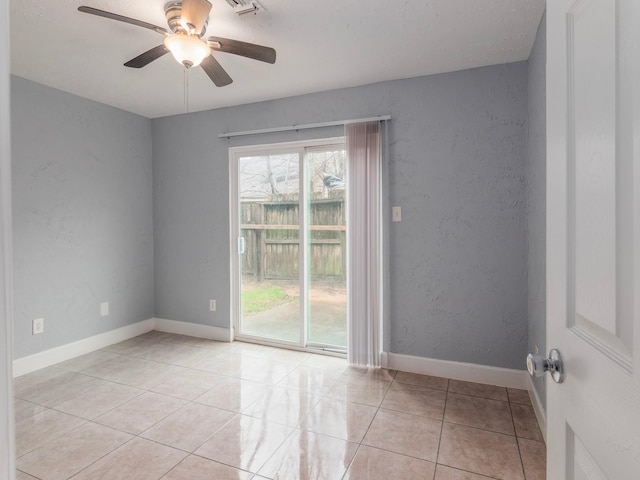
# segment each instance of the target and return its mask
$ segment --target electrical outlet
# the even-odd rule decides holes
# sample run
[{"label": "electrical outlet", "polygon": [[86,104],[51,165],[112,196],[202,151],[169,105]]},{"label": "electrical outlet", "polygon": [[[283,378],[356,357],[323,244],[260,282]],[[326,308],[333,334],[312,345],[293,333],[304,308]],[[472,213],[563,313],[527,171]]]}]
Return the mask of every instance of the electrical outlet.
[{"label": "electrical outlet", "polygon": [[216,300],[214,299],[210,299],[210,311],[215,312],[216,310]]},{"label": "electrical outlet", "polygon": [[100,314],[103,318],[104,317],[109,315],[109,303],[107,302],[104,302],[100,303]]},{"label": "electrical outlet", "polygon": [[40,334],[44,332],[44,319],[42,318],[37,318],[39,319],[34,319],[32,322],[32,333],[33,335]]}]

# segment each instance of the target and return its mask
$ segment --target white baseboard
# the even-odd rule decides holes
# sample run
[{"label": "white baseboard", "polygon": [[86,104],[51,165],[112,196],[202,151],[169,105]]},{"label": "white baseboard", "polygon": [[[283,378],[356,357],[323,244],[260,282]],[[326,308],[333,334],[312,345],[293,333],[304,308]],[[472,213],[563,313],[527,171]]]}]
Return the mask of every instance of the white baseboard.
[{"label": "white baseboard", "polygon": [[155,323],[155,319],[151,318],[142,321],[100,334],[24,357],[17,359],[13,361],[13,372],[14,378],[70,359],[140,335],[154,329]]},{"label": "white baseboard", "polygon": [[443,377],[458,380],[522,389],[528,389],[527,379],[528,375],[526,371],[459,362],[442,360],[392,353],[382,353],[382,363],[386,368],[421,374]]},{"label": "white baseboard", "polygon": [[527,374],[527,387],[537,420],[541,431],[546,443],[547,437],[546,411],[535,387],[531,376]]},{"label": "white baseboard", "polygon": [[233,340],[230,329],[207,325],[185,322],[171,320],[167,319],[155,318],[155,330],[164,332],[204,338],[217,341],[230,342]]},{"label": "white baseboard", "polygon": [[213,326],[155,318],[151,318],[142,321],[84,339],[30,355],[13,361],[13,372],[14,378],[105,347],[126,340],[153,330],[198,337],[227,342],[232,341],[231,330]]}]

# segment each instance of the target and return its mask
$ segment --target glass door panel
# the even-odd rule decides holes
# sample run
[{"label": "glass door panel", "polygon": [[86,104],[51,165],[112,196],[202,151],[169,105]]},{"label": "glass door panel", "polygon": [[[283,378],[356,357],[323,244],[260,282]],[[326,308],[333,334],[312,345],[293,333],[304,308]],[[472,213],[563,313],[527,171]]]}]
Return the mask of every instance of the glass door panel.
[{"label": "glass door panel", "polygon": [[300,303],[300,227],[299,217],[300,165],[298,152],[268,155],[240,157],[238,163],[241,271],[241,293],[240,334],[282,341],[299,343],[301,338]]},{"label": "glass door panel", "polygon": [[339,350],[347,348],[346,243],[346,207],[345,203],[346,167],[346,152],[343,144],[334,146],[324,146],[320,149],[306,149],[305,155],[306,190],[305,195],[307,226],[307,298],[307,338],[309,344],[327,347],[335,347]]}]

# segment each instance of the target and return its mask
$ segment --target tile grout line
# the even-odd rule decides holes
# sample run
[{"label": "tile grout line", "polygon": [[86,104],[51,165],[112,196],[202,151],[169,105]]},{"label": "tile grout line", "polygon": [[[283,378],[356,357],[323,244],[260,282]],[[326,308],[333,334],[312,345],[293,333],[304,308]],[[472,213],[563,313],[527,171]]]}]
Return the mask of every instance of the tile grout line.
[{"label": "tile grout line", "polygon": [[[142,431],[135,435],[136,437],[151,441],[168,447],[187,452],[189,455],[199,448],[235,418],[239,415],[239,413],[224,409],[219,409],[233,413],[229,420],[222,425],[199,445],[192,451],[186,451],[171,445],[166,444],[140,436],[144,433],[148,431],[172,415],[174,415],[181,411],[185,410],[189,405],[206,405],[195,401],[195,399],[192,400],[180,399],[185,400],[185,404],[181,407],[163,417]],[[150,393],[164,395],[160,393],[154,392],[147,388],[144,393]],[[167,380],[168,381],[178,378],[179,374]],[[205,392],[206,393],[216,387],[215,386]],[[169,395],[165,395],[173,398],[177,398]],[[217,408],[216,406],[211,408]],[[149,388],[154,388],[153,386]]]},{"label": "tile grout line", "polygon": [[463,469],[458,467],[454,467],[447,465],[442,464],[438,464],[453,470],[471,474],[471,475],[478,476],[492,480],[504,480],[497,477],[490,476]]},{"label": "tile grout line", "polygon": [[449,387],[450,381],[448,378],[447,383],[447,387],[445,395],[445,404],[443,410],[441,426],[440,433],[438,441],[438,446],[436,454],[436,459],[434,471],[434,479],[437,472],[438,461],[439,459],[440,449],[445,421],[446,410],[449,393]]},{"label": "tile grout line", "polygon": [[[160,423],[170,416],[175,414],[185,409],[190,405],[205,405],[199,403],[192,400],[180,399],[185,400],[185,404],[174,411],[166,415],[150,426],[142,431],[136,434],[132,434],[128,432],[101,424],[92,420],[88,420],[87,423],[90,422],[102,426],[131,435],[133,436],[130,439],[106,454],[101,457],[94,462],[88,465],[78,472],[72,475],[69,479],[76,475],[85,470],[97,462],[122,446],[132,441],[137,438],[155,443],[181,452],[186,453],[186,455],[183,459],[187,458],[191,455],[195,455],[193,452],[199,448],[223,428],[227,425],[235,418],[239,415],[239,412],[232,412],[228,410],[221,409],[235,414],[226,422],[201,444],[196,447],[193,451],[184,450],[173,445],[166,444],[159,441],[141,436],[144,433]],[[155,394],[164,395],[150,390],[145,388],[140,394],[133,398],[117,406],[110,409],[97,417],[96,418],[109,412],[117,408],[127,402],[143,395],[146,393],[153,393]],[[163,478],[170,471],[174,469],[178,464],[182,462],[181,460],[168,471],[163,474]],[[160,364],[164,363],[148,359],[142,359],[144,360]],[[130,358],[138,358],[131,355],[125,354],[120,354],[118,355],[126,356]],[[111,380],[101,379],[109,382],[116,383],[120,384],[121,383],[110,381]],[[166,381],[179,377],[177,375]],[[177,398],[169,395],[165,395],[173,398]],[[229,466],[233,468],[238,468],[230,465]],[[167,363],[167,365],[175,365],[173,364]],[[200,458],[206,458],[205,456]],[[216,462],[222,464],[222,462]]]},{"label": "tile grout line", "polygon": [[[515,421],[513,414],[513,411],[511,407],[511,401],[509,401],[509,410],[511,414],[511,417],[515,435],[516,443],[518,450],[519,457],[522,470],[523,478],[524,479],[526,480],[526,472],[524,467],[524,463],[522,457],[522,453],[520,445],[519,436],[518,438],[517,431]],[[509,395],[508,398],[510,398]],[[507,394],[508,396],[508,391]]]},{"label": "tile grout line", "polygon": [[[370,447],[363,443],[375,419],[382,408],[382,405],[392,385],[396,381],[394,376],[392,380],[387,387],[383,396],[379,404],[376,408],[376,411],[373,416],[362,437],[359,442],[355,453],[346,469],[341,478],[344,479],[355,460],[362,446],[373,448],[378,448],[376,447]],[[381,449],[380,450],[391,452],[389,450]],[[345,400],[344,399],[345,403],[350,403]],[[397,370],[396,375],[397,377]]]},{"label": "tile grout line", "polygon": [[381,409],[382,404],[391,386],[395,380],[395,376],[392,381],[387,387],[384,394],[379,404],[376,408],[376,410],[363,435],[359,442],[355,453],[348,466],[345,470],[341,478],[344,479],[355,460],[358,453],[363,445],[368,446],[363,443],[374,421]]},{"label": "tile grout line", "polygon": [[[283,439],[268,457],[260,466],[256,467],[255,472],[250,472],[255,476],[259,475],[259,471],[266,466],[269,462],[275,455],[282,446],[295,434],[296,430],[302,431],[301,429],[293,427],[291,432]],[[236,468],[238,467],[233,467]]]},{"label": "tile grout line", "polygon": [[127,444],[136,438],[138,438],[136,436],[132,436],[131,438],[116,447],[112,450],[106,453],[94,461],[82,468],[78,471],[72,474],[71,476],[67,477],[67,480],[69,480],[78,475],[85,470],[89,468],[98,462],[118,449],[123,446]]},{"label": "tile grout line", "polygon": [[[284,425],[293,429],[274,450],[272,454],[267,458],[263,464],[258,467],[255,473],[247,470],[242,469],[232,465],[227,465],[230,467],[245,471],[253,475],[257,476],[260,469],[264,467],[282,446],[297,430],[301,432],[305,431],[298,427],[292,427],[289,425]],[[242,412],[234,412],[234,416],[209,437],[199,446],[194,449],[194,452],[232,421],[235,418],[244,414]],[[281,379],[277,382],[277,384],[289,375],[304,363],[304,360],[294,364],[294,367]],[[248,416],[262,422],[269,423],[266,419],[247,415]],[[237,376],[229,376],[229,378],[235,378],[241,381],[249,381]],[[269,383],[265,383],[265,385],[275,389],[276,385]],[[200,457],[225,465],[225,463],[203,457]],[[320,401],[323,395],[319,394],[317,395],[313,395],[319,397],[316,404]],[[191,403],[201,404],[194,399]],[[260,399],[259,398],[251,404],[257,403]],[[189,453],[192,455],[200,456],[192,452]],[[256,355],[255,359],[262,359],[262,357],[257,357]],[[292,390],[285,387],[281,387],[287,390]],[[213,387],[207,391],[211,391],[214,387]],[[302,391],[300,390],[292,389],[295,391]],[[262,382],[254,382],[258,383],[262,384]],[[217,406],[212,408],[218,408]],[[276,421],[271,423],[277,423]]]},{"label": "tile grout line", "polygon": [[[136,438],[138,438],[171,448],[186,453],[187,457],[194,453],[192,452],[183,450],[174,446],[169,445],[150,439],[141,436],[141,434],[147,431],[168,417],[186,408],[190,405],[197,404],[197,403],[190,400],[185,400],[185,405],[170,413],[141,432],[137,434],[132,434],[119,429],[104,425],[94,421],[98,417],[109,412],[130,401],[146,393],[155,393],[147,388],[140,391],[140,393],[132,398],[113,407],[91,419],[86,419],[86,418],[60,411],[54,407],[58,405],[87,393],[91,389],[86,389],[71,397],[51,407],[33,402],[29,400],[21,399],[22,400],[35,405],[41,406],[46,409],[61,413],[70,415],[83,421],[83,423],[70,430],[71,431],[90,423],[132,436],[128,440],[117,446],[81,469],[77,472],[73,473],[70,478],[89,468],[103,458],[109,455],[124,445],[128,444]],[[114,352],[108,352],[121,356],[132,358],[140,359],[146,362],[151,362],[160,364],[175,365],[175,364],[159,362],[148,358],[135,357],[134,355]],[[82,373],[82,370],[78,372],[62,368],[64,371],[92,378],[96,378],[107,383],[122,384],[112,380],[93,376]],[[205,443],[214,435],[228,424],[232,419],[236,418],[240,413],[233,411],[234,415],[202,443]],[[68,432],[63,432],[48,442],[58,439]],[[85,369],[91,368],[106,362],[110,360],[105,360],[104,362],[100,362]],[[172,376],[168,381],[177,377],[180,374],[176,374],[176,376]],[[25,453],[25,455],[30,453],[36,449]],[[201,446],[200,444],[194,451]],[[121,384],[124,385],[129,386],[131,385]]]},{"label": "tile grout line", "polygon": [[[456,423],[451,421],[443,420],[443,425],[445,423],[462,426],[466,428],[473,429],[515,438],[518,446],[518,456],[519,456],[523,474],[523,479],[527,480],[524,474],[524,468],[518,442],[518,437],[516,433],[515,424],[511,407],[511,401],[507,390],[505,387],[505,393],[506,391],[508,402],[491,398],[467,394],[465,393],[447,392],[447,400],[449,393],[456,395],[462,395],[502,402],[508,404],[509,412],[514,429],[514,436],[493,430],[481,428],[474,426]],[[457,470],[498,480],[496,477],[489,476],[476,472],[438,463],[438,465],[442,465]]]}]

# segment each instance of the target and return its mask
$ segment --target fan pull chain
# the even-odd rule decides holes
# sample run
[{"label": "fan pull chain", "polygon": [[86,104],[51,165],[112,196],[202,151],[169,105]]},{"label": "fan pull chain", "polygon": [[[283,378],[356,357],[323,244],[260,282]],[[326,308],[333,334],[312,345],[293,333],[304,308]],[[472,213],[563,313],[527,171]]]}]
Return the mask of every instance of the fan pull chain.
[{"label": "fan pull chain", "polygon": [[183,101],[186,106],[186,113],[189,113],[189,70],[188,68],[184,68],[184,96]]}]

